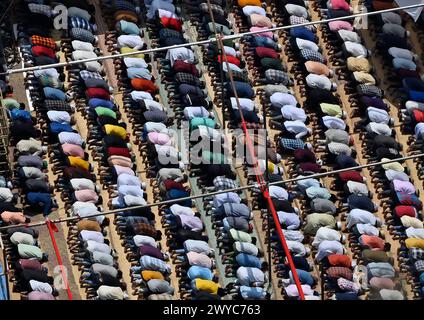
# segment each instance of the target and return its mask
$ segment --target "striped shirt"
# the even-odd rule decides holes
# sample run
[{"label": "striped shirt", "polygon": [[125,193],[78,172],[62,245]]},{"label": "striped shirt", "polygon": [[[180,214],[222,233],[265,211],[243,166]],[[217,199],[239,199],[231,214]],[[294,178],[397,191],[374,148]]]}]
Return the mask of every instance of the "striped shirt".
[{"label": "striped shirt", "polygon": [[75,17],[70,17],[69,20],[70,28],[79,28],[87,30],[91,32],[96,32],[97,30],[97,26],[94,24],[89,23],[88,21],[82,18],[73,16]]}]

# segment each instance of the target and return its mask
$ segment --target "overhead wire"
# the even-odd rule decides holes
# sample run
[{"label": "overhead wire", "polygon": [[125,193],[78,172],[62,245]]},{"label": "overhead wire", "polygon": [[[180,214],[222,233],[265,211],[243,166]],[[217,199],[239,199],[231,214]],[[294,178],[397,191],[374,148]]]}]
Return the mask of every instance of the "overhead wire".
[{"label": "overhead wire", "polygon": [[[102,212],[88,216],[89,217],[93,217],[120,214],[118,213],[139,209],[172,204],[182,201],[211,197],[217,195],[230,192],[236,192],[251,189],[255,189],[259,188],[259,184],[256,183],[234,188],[199,194],[181,198],[168,200],[141,205],[134,206]],[[420,154],[402,157],[394,159],[376,162],[369,164],[341,169],[324,172],[306,176],[299,176],[294,178],[268,183],[268,186],[277,186],[312,178],[319,178],[344,172],[367,168],[397,162],[409,160],[424,157],[424,153],[420,153]],[[47,221],[38,221],[40,222],[17,224],[15,225],[1,226],[0,231],[20,227],[35,227],[45,225]],[[88,217],[71,216],[73,217],[61,218],[49,221],[52,223],[62,223],[77,220],[82,220]]]},{"label": "overhead wire", "polygon": [[[180,48],[219,42],[215,37],[210,39],[169,46],[148,49],[124,53],[102,56],[74,61],[70,61],[61,63],[57,63],[39,66],[29,67],[18,69],[7,70],[6,72],[0,73],[1,76],[38,70],[76,65],[83,63],[95,61],[100,61],[110,59],[115,59],[129,57],[136,55],[152,53],[169,50],[170,49]],[[221,41],[238,39],[248,35],[253,35],[265,32],[273,32],[283,30],[288,30],[292,28],[309,26],[319,24],[324,24],[335,21],[371,16],[386,13],[423,7],[424,3],[409,5],[400,7],[368,12],[359,13],[346,16],[326,19],[322,19],[318,21],[313,21],[297,24],[252,31],[223,36]]]}]

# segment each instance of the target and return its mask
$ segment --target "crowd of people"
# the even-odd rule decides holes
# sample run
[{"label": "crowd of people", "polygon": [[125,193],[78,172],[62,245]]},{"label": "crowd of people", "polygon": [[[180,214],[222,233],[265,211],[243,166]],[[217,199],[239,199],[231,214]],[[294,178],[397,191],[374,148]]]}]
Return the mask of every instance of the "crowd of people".
[{"label": "crowd of people", "polygon": [[[1,220],[3,226],[11,226],[17,224],[25,224],[31,222],[31,218],[44,220],[58,207],[49,178],[46,158],[49,135],[45,120],[47,116],[45,111],[37,109],[33,112],[25,102],[18,102],[13,95],[13,89],[9,84],[3,92],[2,106],[7,110],[10,124],[10,144],[13,150],[10,179],[1,178]],[[7,258],[13,271],[13,284],[12,291],[20,293],[21,299],[34,300],[54,300],[58,293],[53,284],[53,277],[48,274],[48,270],[45,264],[50,256],[40,247],[38,228],[12,227],[4,231]],[[29,64],[35,64],[35,56],[32,55],[31,50],[37,47],[35,43],[31,43],[31,35],[24,26],[19,26],[17,36],[21,57]],[[28,83],[27,96],[38,101],[38,95],[43,86],[41,82],[34,81],[34,76],[28,74],[24,80]],[[28,7],[22,11],[23,18],[32,14]],[[33,101],[29,101],[31,106]]]},{"label": "crowd of people", "polygon": [[[124,92],[123,97],[123,109],[131,126],[138,150],[142,158],[147,177],[151,178],[150,183],[153,195],[152,201],[182,197],[188,194],[183,185],[184,181],[182,172],[179,168],[167,167],[165,162],[162,166],[158,159],[160,152],[165,157],[171,157],[178,158],[178,152],[172,137],[166,135],[168,122],[166,113],[161,103],[154,98],[158,91],[151,72],[150,59],[148,55],[139,54],[120,60],[113,60],[120,87]],[[140,298],[152,300],[169,300],[173,299],[175,292],[171,278],[171,266],[168,262],[171,258],[166,248],[162,248],[161,241],[165,235],[156,227],[159,222],[157,211],[149,208],[141,208],[136,210],[127,211],[117,217],[115,221],[121,236],[124,240],[129,260],[133,263],[130,271],[132,283],[136,286],[136,293]],[[107,33],[106,43],[111,53],[119,53],[129,52],[146,48],[146,44],[141,26],[140,8],[130,1],[110,3],[103,0],[103,5],[107,8],[106,16],[112,31]],[[123,180],[119,174],[118,179],[118,188],[119,198],[111,202],[111,208],[123,208],[136,205],[142,206],[146,203],[147,195],[139,186],[131,186],[128,190],[121,187]],[[161,179],[153,179],[157,175],[170,183],[175,182],[175,187],[160,187]],[[134,193],[130,189],[141,191],[141,194]],[[127,177],[127,181],[136,181]],[[145,199],[139,197],[143,195]]]},{"label": "crowd of people", "polygon": [[[422,71],[417,65],[420,61],[419,57],[415,51],[411,37],[411,32],[406,30],[406,24],[409,19],[406,15],[397,13],[383,15],[378,19],[373,19],[373,35],[377,43],[377,54],[381,57],[385,72],[384,76],[393,81],[388,93],[401,98],[397,100],[402,128],[402,133],[410,135],[408,141],[409,146],[405,147],[405,151],[410,154],[421,152],[422,148],[422,137],[424,131],[422,121],[424,97],[424,83],[422,79]],[[414,298],[422,298],[424,294],[423,282],[424,278],[423,259],[424,238],[422,218],[422,203],[419,199],[419,190],[415,188],[416,184],[421,182],[405,178],[391,181],[390,185],[386,185],[383,189],[388,190],[385,195],[391,197],[396,195],[395,199],[403,206],[393,206],[393,201],[387,203],[392,205],[386,212],[386,220],[389,224],[389,230],[401,243],[398,253],[398,260],[401,270],[408,273],[408,280],[412,285]],[[418,157],[415,161],[419,170],[422,162]],[[373,3],[365,2],[371,8]],[[404,193],[408,193],[411,197],[406,197]],[[418,26],[423,23],[417,22]]]},{"label": "crowd of people", "polygon": [[[361,299],[404,300],[407,295],[398,278],[399,272],[407,272],[416,299],[423,296],[423,262],[424,239],[419,192],[405,163],[395,162],[369,168],[370,182],[365,178],[366,172],[358,168],[360,157],[370,162],[400,158],[407,152],[422,153],[424,97],[418,58],[405,25],[408,16],[389,12],[372,18],[372,35],[377,47],[371,49],[351,18],[314,26],[295,27],[277,34],[266,30],[279,25],[295,25],[311,21],[315,15],[321,18],[344,17],[354,12],[348,0],[317,1],[275,0],[268,4],[259,0],[237,0],[231,9],[235,24],[230,21],[226,3],[219,0],[183,0],[181,4],[160,0],[101,0],[101,12],[109,28],[100,35],[94,19],[98,9],[84,1],[22,1],[16,39],[26,67],[47,65],[62,61],[74,62],[70,66],[29,71],[25,75],[30,107],[15,100],[5,78],[3,106],[8,109],[15,165],[12,180],[0,179],[1,220],[3,225],[26,223],[37,213],[47,217],[58,206],[54,191],[59,193],[67,215],[80,218],[68,224],[68,248],[81,274],[79,281],[88,299],[119,300],[130,298],[122,272],[129,273],[134,297],[151,300],[191,299],[198,300],[241,299],[270,299],[268,272],[277,278],[284,299],[299,299],[299,293],[265,196],[254,188],[249,203],[241,192],[230,191],[198,201],[182,199],[192,195],[192,188],[205,193],[237,188],[241,182],[230,160],[229,146],[246,145],[252,141],[258,151],[254,156],[247,147],[243,159],[246,183],[255,183],[261,174],[273,183],[288,178],[303,178],[295,183],[269,186],[269,194],[285,237],[306,299],[357,300]],[[38,245],[36,228],[12,228],[7,230],[7,251],[13,264],[16,289],[28,300],[52,300],[59,294],[42,263],[48,258]],[[171,46],[193,41],[184,30],[193,25],[198,40],[250,31],[259,33],[241,37],[241,41],[223,40],[223,49],[215,41],[202,47],[180,47],[149,54],[138,54],[112,60],[119,85],[113,89],[103,61],[77,62],[106,54],[129,53],[152,47]],[[395,94],[403,94],[398,107],[404,135],[411,133],[409,149],[398,142],[387,94],[379,86],[378,73],[373,65],[377,56],[383,60],[387,78],[398,83],[391,87]],[[110,218],[101,214],[104,209],[126,209],[113,217],[113,224],[122,240],[131,268],[125,271],[118,263],[117,250],[109,244]],[[68,7],[68,30],[52,31],[57,2]],[[234,129],[248,127],[250,140],[244,133],[228,141],[221,128]],[[369,11],[393,6],[392,1],[364,1]],[[323,179],[306,177],[331,169],[352,169]],[[259,238],[253,222],[254,214],[261,214],[264,234]],[[273,269],[264,260],[263,242],[271,249]],[[187,153],[178,136],[180,129],[189,133]],[[152,208],[146,204],[175,199],[175,203]],[[49,185],[47,163],[58,180]],[[396,253],[389,241],[401,241]],[[260,174],[252,169],[257,156]],[[108,52],[102,52],[99,41],[104,41]],[[264,122],[272,130],[263,135]],[[113,96],[119,89],[123,99]],[[346,94],[348,106],[340,96]],[[376,194],[369,190],[372,183]]]}]

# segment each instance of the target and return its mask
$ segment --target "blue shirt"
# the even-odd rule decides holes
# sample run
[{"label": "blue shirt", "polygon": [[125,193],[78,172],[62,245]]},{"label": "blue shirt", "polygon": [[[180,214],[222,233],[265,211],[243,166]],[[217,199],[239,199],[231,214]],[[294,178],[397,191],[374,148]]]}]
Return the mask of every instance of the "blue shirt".
[{"label": "blue shirt", "polygon": [[[243,110],[242,111],[243,117],[246,122],[253,123],[258,123],[260,122],[260,118],[259,118],[257,113],[253,111]],[[241,122],[241,118],[240,114],[238,110],[233,110],[233,119],[237,122]]]},{"label": "blue shirt", "polygon": [[152,76],[148,69],[144,68],[140,68],[132,67],[127,69],[127,74],[129,79],[140,78],[150,80],[152,79]]},{"label": "blue shirt", "polygon": [[134,23],[123,20],[120,20],[119,22],[120,28],[122,33],[124,33],[128,35],[139,35],[140,33],[140,28],[135,24]]},{"label": "blue shirt", "polygon": [[360,209],[365,210],[370,212],[374,212],[375,208],[374,204],[371,199],[366,196],[361,196],[353,194],[348,197],[347,202],[351,210],[354,209]]},{"label": "blue shirt", "polygon": [[58,89],[49,87],[44,87],[43,90],[46,100],[47,99],[57,100],[66,101],[67,98],[65,93],[62,91]]},{"label": "blue shirt", "polygon": [[295,38],[299,38],[314,42],[316,42],[316,38],[314,33],[305,27],[295,27],[290,29],[290,36]]},{"label": "blue shirt", "polygon": [[[300,284],[305,284],[311,286],[314,284],[314,280],[312,276],[309,272],[300,269],[296,269],[297,275],[298,273],[299,281],[302,283]],[[291,269],[289,272],[289,276],[292,282],[294,283],[294,280],[293,275]]]},{"label": "blue shirt", "polygon": [[407,59],[401,58],[395,58],[392,60],[393,66],[396,69],[405,69],[415,71],[417,68],[416,64],[412,61]]},{"label": "blue shirt", "polygon": [[409,90],[409,99],[415,101],[419,102],[423,102],[424,104],[424,91],[419,91]]},{"label": "blue shirt", "polygon": [[402,81],[404,88],[407,89],[419,91],[424,91],[424,81],[414,78],[404,78]]},{"label": "blue shirt", "polygon": [[266,47],[274,49],[277,49],[277,43],[275,42],[271,39],[267,37],[258,36],[254,36],[253,38],[253,42],[251,42],[252,45],[258,47]]},{"label": "blue shirt", "polygon": [[11,117],[14,120],[31,120],[31,115],[29,111],[18,109],[13,109],[10,111]]},{"label": "blue shirt", "polygon": [[86,20],[80,17],[73,16],[75,17],[69,17],[68,21],[69,21],[70,28],[81,28],[87,30],[91,32],[95,32],[97,28]]},{"label": "blue shirt", "polygon": [[50,125],[50,132],[53,134],[58,134],[62,132],[72,132],[74,131],[70,124],[66,124],[68,123],[63,124],[56,122],[51,122]]},{"label": "blue shirt", "polygon": [[258,257],[244,253],[240,253],[236,256],[236,260],[239,265],[239,266],[248,267],[255,267],[260,269],[262,264],[261,265],[261,261]]},{"label": "blue shirt", "polygon": [[194,280],[194,279],[198,278],[206,280],[211,280],[213,279],[213,275],[210,269],[204,267],[196,266],[191,266],[187,272],[187,274],[190,280]]},{"label": "blue shirt", "polygon": [[261,299],[265,298],[266,294],[265,290],[264,289],[260,287],[256,287],[240,286],[240,294],[243,298],[244,299]]},{"label": "blue shirt", "polygon": [[29,192],[27,195],[27,200],[30,205],[34,205],[36,204],[40,205],[43,209],[43,215],[46,216],[50,213],[51,207],[52,207],[51,196],[49,193],[45,193]]},{"label": "blue shirt", "polygon": [[103,107],[111,109],[114,109],[114,105],[111,101],[97,98],[91,98],[88,103],[90,107],[96,108],[97,107]]},{"label": "blue shirt", "polygon": [[[166,201],[167,200],[176,199],[190,196],[190,193],[186,191],[175,189],[170,189],[167,193]],[[191,207],[191,200],[184,200],[180,202],[177,203],[180,205],[184,206]]]},{"label": "blue shirt", "polygon": [[186,191],[177,189],[170,189],[167,193],[167,194],[170,199],[174,199],[186,197],[190,196],[190,193]]},{"label": "blue shirt", "polygon": [[169,265],[168,265],[163,261],[159,259],[149,256],[146,255],[141,257],[139,261],[140,261],[141,270],[147,270],[158,271],[162,273],[170,274],[171,273],[171,269]]},{"label": "blue shirt", "polygon": [[299,257],[293,256],[292,259],[295,266],[299,273],[299,269],[306,270],[304,271],[308,271],[310,270],[310,266],[306,258],[304,257]]},{"label": "blue shirt", "polygon": [[336,158],[336,160],[335,160],[339,168],[341,169],[358,166],[358,165],[354,159],[350,156],[343,154],[339,154]]},{"label": "blue shirt", "polygon": [[[251,85],[247,83],[238,81],[234,81],[235,88],[237,92],[239,98],[247,98],[251,99],[255,97],[255,93]],[[234,95],[231,84],[227,81],[226,88],[229,96],[234,96]]]},{"label": "blue shirt", "polygon": [[336,300],[359,300],[359,299],[356,293],[351,292],[348,292],[344,293],[336,293],[335,292]]},{"label": "blue shirt", "polygon": [[188,42],[183,38],[167,38],[163,40],[162,39],[161,44],[164,46],[169,46],[182,44]]}]

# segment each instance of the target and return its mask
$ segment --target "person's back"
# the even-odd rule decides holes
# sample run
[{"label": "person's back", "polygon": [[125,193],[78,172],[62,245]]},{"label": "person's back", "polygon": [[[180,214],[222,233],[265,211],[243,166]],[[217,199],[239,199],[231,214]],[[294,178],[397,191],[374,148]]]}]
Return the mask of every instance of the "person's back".
[{"label": "person's back", "polygon": [[263,284],[265,281],[265,275],[261,270],[257,268],[247,267],[239,267],[236,273],[238,280],[239,281],[241,285],[245,285],[248,286],[253,283]]},{"label": "person's back", "polygon": [[121,300],[125,299],[127,295],[124,293],[120,287],[114,287],[103,285],[97,289],[98,300]]},{"label": "person's back", "polygon": [[55,300],[54,296],[50,293],[43,292],[37,291],[32,291],[28,293],[27,300]]},{"label": "person's back", "polygon": [[395,271],[394,267],[390,264],[386,262],[372,262],[367,265],[368,273],[372,276],[374,276],[386,278],[393,278],[395,275]]},{"label": "person's back", "polygon": [[112,266],[100,264],[101,263],[94,263],[91,267],[94,273],[100,274],[101,276],[106,275],[111,276],[109,277],[117,278],[118,274],[118,270]]},{"label": "person's back", "polygon": [[24,259],[33,259],[42,260],[44,256],[40,248],[36,246],[32,245],[24,244],[18,244],[18,252],[20,257]]}]

